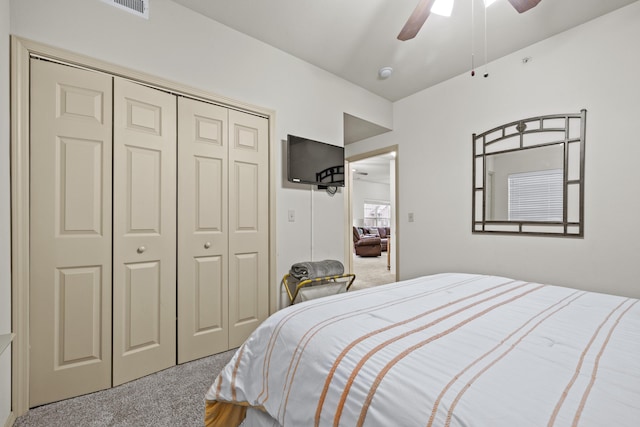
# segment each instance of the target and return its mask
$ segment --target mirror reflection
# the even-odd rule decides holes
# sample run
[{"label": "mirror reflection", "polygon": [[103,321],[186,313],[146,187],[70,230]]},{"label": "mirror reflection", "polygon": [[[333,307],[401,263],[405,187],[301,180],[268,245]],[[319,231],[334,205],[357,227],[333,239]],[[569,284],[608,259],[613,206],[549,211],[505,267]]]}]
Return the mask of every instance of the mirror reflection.
[{"label": "mirror reflection", "polygon": [[558,114],[533,117],[504,124],[481,133],[472,135],[472,233],[492,233],[579,237],[584,237],[584,171],[586,112],[583,108],[580,113]]},{"label": "mirror reflection", "polygon": [[485,219],[492,221],[533,221],[556,222],[563,220],[563,204],[564,148],[563,143],[527,149],[486,155],[485,198]]}]

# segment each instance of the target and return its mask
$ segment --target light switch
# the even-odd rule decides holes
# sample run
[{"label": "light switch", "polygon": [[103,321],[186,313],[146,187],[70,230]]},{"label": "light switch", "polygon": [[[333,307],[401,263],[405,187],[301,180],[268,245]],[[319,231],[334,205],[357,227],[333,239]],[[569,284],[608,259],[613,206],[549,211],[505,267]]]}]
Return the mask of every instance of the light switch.
[{"label": "light switch", "polygon": [[408,213],[408,222],[414,222],[414,214],[415,213],[412,212]]},{"label": "light switch", "polygon": [[288,210],[288,221],[291,222],[295,222],[295,210]]}]

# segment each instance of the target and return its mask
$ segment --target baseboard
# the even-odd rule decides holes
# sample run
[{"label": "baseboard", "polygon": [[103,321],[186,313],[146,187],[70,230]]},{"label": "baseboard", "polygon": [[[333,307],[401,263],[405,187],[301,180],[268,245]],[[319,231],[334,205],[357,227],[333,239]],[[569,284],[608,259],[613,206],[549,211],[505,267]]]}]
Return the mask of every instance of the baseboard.
[{"label": "baseboard", "polygon": [[4,427],[9,427],[13,426],[13,425],[16,420],[16,418],[14,412],[11,412],[8,417],[4,424]]}]

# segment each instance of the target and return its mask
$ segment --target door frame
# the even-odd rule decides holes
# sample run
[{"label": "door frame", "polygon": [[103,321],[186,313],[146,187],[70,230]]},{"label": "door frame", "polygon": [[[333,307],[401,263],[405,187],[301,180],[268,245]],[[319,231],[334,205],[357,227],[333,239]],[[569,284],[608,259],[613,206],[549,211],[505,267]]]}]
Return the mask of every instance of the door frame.
[{"label": "door frame", "polygon": [[389,171],[393,176],[393,191],[391,195],[392,209],[391,227],[392,233],[391,235],[392,263],[395,263],[395,280],[398,281],[400,276],[399,223],[397,214],[399,207],[399,190],[398,179],[399,173],[398,166],[399,148],[397,144],[378,149],[346,157],[345,160],[345,179],[347,183],[346,189],[345,212],[345,236],[347,236],[345,243],[345,254],[348,254],[347,261],[348,271],[353,274],[353,264],[354,244],[352,235],[353,213],[352,201],[353,197],[353,175],[351,170],[350,163],[369,158],[391,153],[395,153],[394,162],[394,171]]},{"label": "door frame", "polygon": [[29,199],[30,177],[29,162],[30,58],[37,57],[71,66],[121,77],[161,90],[268,118],[269,127],[269,315],[278,309],[278,281],[276,275],[276,196],[276,188],[275,111],[261,107],[241,102],[179,83],[116,65],[100,60],[11,35],[11,62],[10,66],[11,96],[10,106],[11,116],[10,158],[11,172],[11,252],[12,330],[14,337],[12,343],[12,362],[11,409],[13,416],[17,418],[29,410],[29,254],[29,228],[30,210]]}]

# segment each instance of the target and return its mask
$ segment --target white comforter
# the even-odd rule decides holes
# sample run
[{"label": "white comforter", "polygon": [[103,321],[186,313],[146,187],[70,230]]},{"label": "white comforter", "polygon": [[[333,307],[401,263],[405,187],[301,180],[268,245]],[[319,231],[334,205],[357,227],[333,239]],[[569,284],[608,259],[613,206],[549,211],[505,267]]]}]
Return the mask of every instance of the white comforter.
[{"label": "white comforter", "polygon": [[295,426],[521,426],[640,426],[640,303],[633,299],[497,277],[463,274],[439,274],[294,305],[274,314],[255,331],[220,374],[206,395],[207,400],[257,408],[244,423],[260,419],[270,425]]}]

